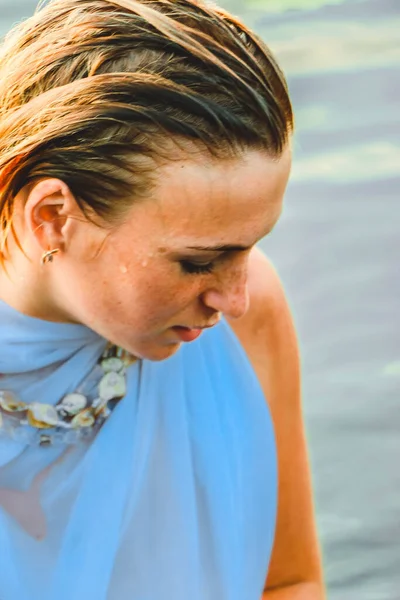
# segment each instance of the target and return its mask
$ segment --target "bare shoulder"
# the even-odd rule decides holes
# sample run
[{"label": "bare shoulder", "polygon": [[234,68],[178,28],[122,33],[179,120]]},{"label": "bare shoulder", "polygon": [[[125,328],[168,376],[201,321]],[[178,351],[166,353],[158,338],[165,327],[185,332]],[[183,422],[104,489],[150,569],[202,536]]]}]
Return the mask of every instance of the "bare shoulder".
[{"label": "bare shoulder", "polygon": [[255,343],[259,335],[272,327],[277,326],[276,319],[288,319],[290,312],[284,289],[276,270],[271,262],[260,249],[256,248],[252,251],[249,260],[249,269],[248,282],[250,301],[250,305],[249,309],[245,315],[239,319],[235,320],[230,320],[230,324],[239,337],[246,336],[245,342],[248,343],[247,336],[251,335]]},{"label": "bare shoulder", "polygon": [[269,405],[274,426],[277,446],[279,479],[278,486],[278,509],[276,535],[268,577],[265,590],[269,591],[300,583],[312,583],[317,585],[317,592],[312,597],[318,600],[324,598],[319,548],[316,534],[310,475],[301,406],[300,364],[297,338],[291,314],[283,287],[273,265],[260,251],[252,252],[249,268],[249,284],[250,308],[244,317],[230,323],[252,364]]},{"label": "bare shoulder", "polygon": [[263,388],[269,403],[275,405],[275,400],[281,397],[282,387],[287,379],[291,380],[291,385],[299,385],[299,357],[297,339],[290,310],[284,289],[276,270],[268,258],[258,249],[254,249],[250,257],[249,268],[249,286],[250,306],[248,311],[242,318],[228,321],[245,350]]}]

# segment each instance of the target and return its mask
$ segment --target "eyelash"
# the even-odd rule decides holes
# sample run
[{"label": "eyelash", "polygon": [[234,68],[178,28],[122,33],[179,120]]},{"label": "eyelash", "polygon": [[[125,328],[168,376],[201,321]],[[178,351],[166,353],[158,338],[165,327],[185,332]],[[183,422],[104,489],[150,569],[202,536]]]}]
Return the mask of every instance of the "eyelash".
[{"label": "eyelash", "polygon": [[198,264],[188,261],[180,261],[181,266],[183,270],[186,274],[204,274],[211,273],[214,269],[214,265],[212,262],[204,264]]}]

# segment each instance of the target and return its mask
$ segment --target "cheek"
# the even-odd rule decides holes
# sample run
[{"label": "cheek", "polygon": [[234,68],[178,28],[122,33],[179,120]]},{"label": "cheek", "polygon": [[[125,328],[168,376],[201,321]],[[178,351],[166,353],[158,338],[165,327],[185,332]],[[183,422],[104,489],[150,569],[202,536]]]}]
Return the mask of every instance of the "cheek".
[{"label": "cheek", "polygon": [[137,329],[143,330],[162,325],[187,308],[197,298],[197,286],[192,282],[186,281],[174,267],[153,265],[150,260],[146,267],[139,263],[128,267],[116,269],[113,278],[103,281],[100,294],[104,311],[113,311],[127,322],[134,324]]}]

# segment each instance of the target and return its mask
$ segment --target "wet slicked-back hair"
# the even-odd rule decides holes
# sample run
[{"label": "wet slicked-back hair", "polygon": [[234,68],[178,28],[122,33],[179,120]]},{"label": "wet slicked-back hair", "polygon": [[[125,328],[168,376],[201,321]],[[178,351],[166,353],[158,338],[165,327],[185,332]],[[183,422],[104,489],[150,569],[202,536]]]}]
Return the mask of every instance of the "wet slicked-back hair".
[{"label": "wet slicked-back hair", "polygon": [[123,213],[133,201],[149,190],[156,159],[168,159],[172,142],[194,145],[221,159],[237,156],[246,149],[265,150],[272,157],[280,157],[292,131],[293,116],[285,79],[267,46],[235,18],[222,10],[195,0],[52,0],[8,35],[0,51],[0,241],[3,248],[12,223],[14,197],[23,187],[42,177],[58,177],[67,184],[85,213],[97,215],[111,221]]}]

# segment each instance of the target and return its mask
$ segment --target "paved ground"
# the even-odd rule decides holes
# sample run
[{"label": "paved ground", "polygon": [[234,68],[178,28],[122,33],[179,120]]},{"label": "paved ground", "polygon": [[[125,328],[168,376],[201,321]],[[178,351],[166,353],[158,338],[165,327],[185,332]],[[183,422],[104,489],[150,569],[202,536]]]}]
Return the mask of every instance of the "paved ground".
[{"label": "paved ground", "polygon": [[304,363],[304,398],[316,490],[319,521],[331,600],[400,600],[400,476],[396,461],[400,451],[400,330],[398,312],[400,286],[398,261],[400,219],[399,194],[400,172],[400,123],[398,105],[400,94],[400,2],[384,0],[367,0],[322,7],[316,11],[269,16],[252,13],[252,19],[286,66],[297,117],[298,131],[295,141],[295,163],[284,220],[264,246],[278,266],[287,287],[298,324]]},{"label": "paved ground", "polygon": [[[297,322],[302,348],[304,375],[304,400],[316,492],[319,523],[331,600],[400,600],[400,472],[396,465],[400,452],[400,330],[398,312],[400,286],[399,251],[400,116],[398,111],[400,63],[400,4],[398,0],[336,0],[329,5],[323,0],[308,0],[307,4],[318,8],[266,14],[267,0],[255,0],[251,6],[232,0],[231,6],[262,34],[280,59],[288,75],[299,128],[295,140],[295,164],[282,222],[263,246],[276,263],[285,282]],[[34,2],[0,0],[0,33],[6,31],[14,21],[31,12]],[[300,7],[302,0],[285,0],[285,6]]]}]

